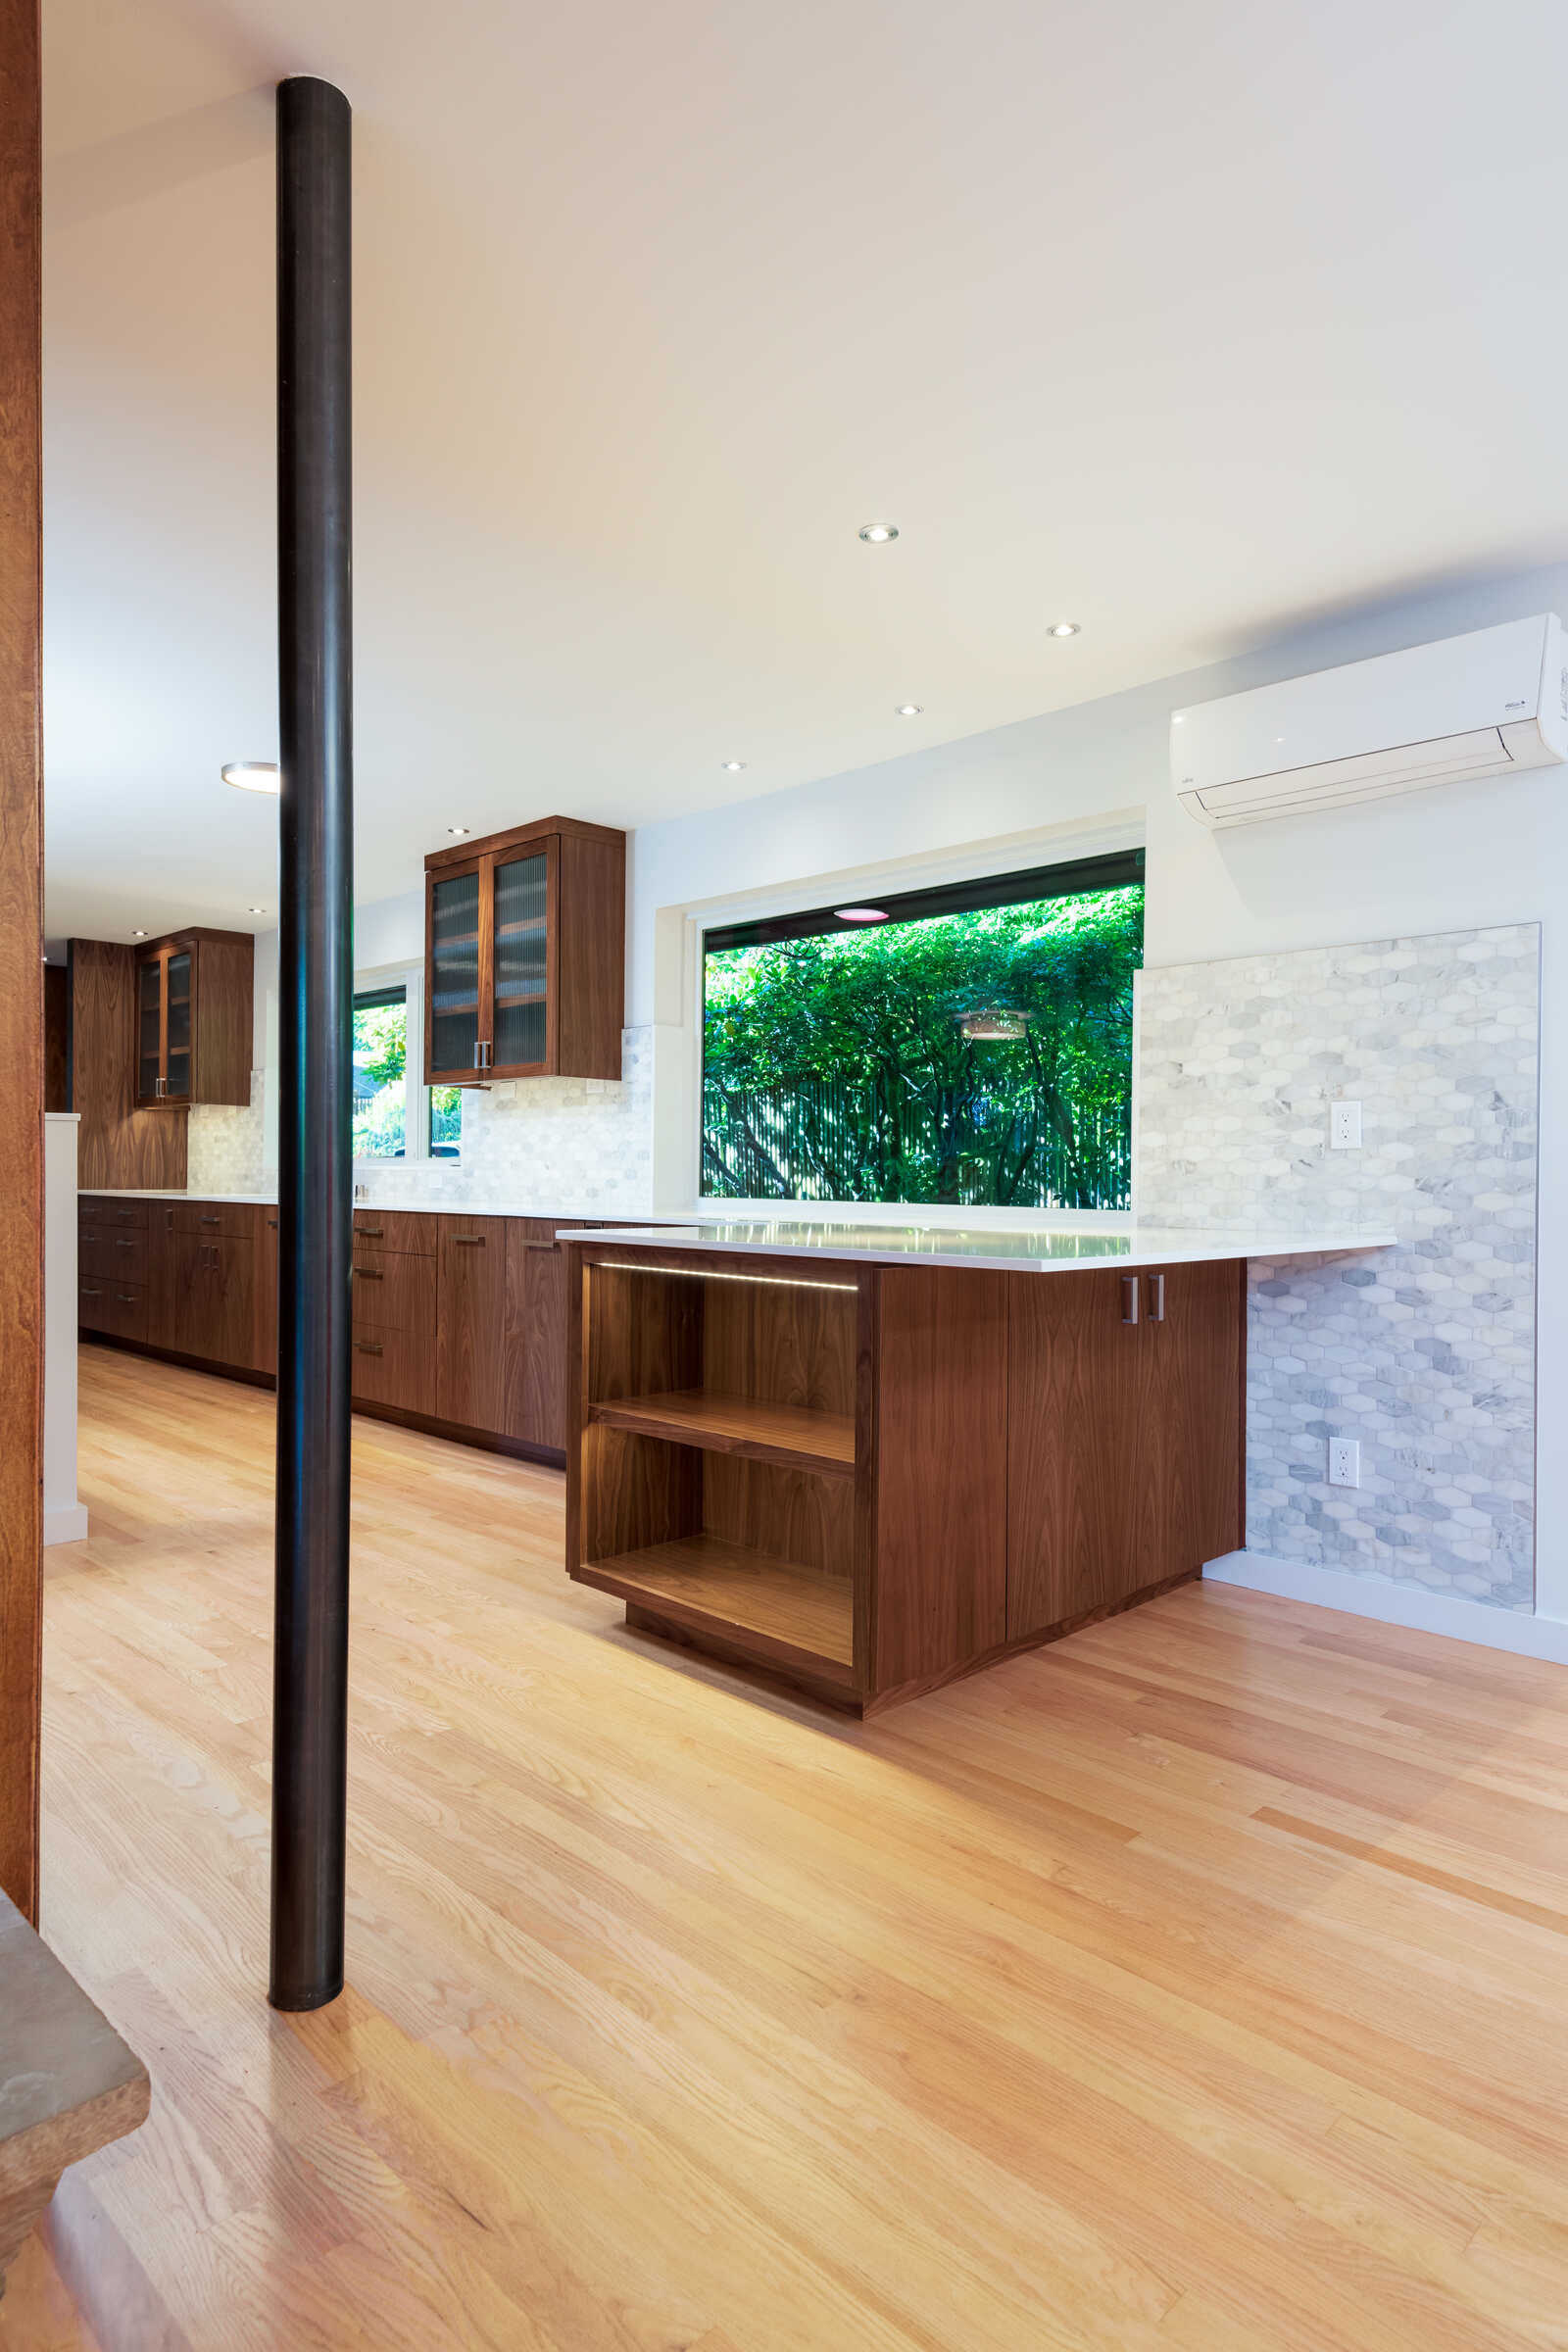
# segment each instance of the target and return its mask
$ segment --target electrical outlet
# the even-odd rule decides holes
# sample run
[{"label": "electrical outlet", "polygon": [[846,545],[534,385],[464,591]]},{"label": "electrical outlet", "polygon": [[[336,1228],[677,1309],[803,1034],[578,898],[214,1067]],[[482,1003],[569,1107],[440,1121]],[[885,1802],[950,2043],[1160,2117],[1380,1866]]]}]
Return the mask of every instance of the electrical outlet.
[{"label": "electrical outlet", "polygon": [[1362,1145],[1362,1121],[1361,1104],[1357,1102],[1335,1101],[1331,1105],[1330,1145],[1334,1149],[1359,1149]]},{"label": "electrical outlet", "polygon": [[1331,1438],[1328,1446],[1328,1479],[1330,1484],[1349,1488],[1358,1488],[1360,1479],[1359,1442],[1348,1438]]}]

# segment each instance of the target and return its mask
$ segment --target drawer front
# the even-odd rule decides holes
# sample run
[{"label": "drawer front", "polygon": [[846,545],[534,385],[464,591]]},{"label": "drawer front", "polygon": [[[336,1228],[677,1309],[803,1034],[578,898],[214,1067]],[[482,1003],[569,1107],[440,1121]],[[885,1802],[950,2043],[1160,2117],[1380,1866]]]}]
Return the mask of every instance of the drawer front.
[{"label": "drawer front", "polygon": [[104,1229],[148,1229],[152,1204],[145,1200],[125,1200],[111,1194],[78,1196],[78,1223],[83,1227],[90,1225]]},{"label": "drawer front", "polygon": [[352,1344],[352,1388],[355,1400],[383,1404],[431,1416],[435,1406],[435,1362],[433,1348],[425,1336],[356,1320]]},{"label": "drawer front", "polygon": [[122,1338],[146,1341],[148,1320],[147,1290],[144,1283],[131,1284],[107,1278],[100,1280],[84,1278],[78,1283],[78,1317],[81,1328]]},{"label": "drawer front", "polygon": [[204,1239],[254,1239],[258,1210],[254,1205],[194,1200],[174,1204],[172,1230],[179,1234],[199,1236]]},{"label": "drawer front", "polygon": [[144,1284],[147,1279],[149,1240],[146,1229],[132,1229],[122,1232],[98,1226],[83,1226],[78,1236],[78,1273],[83,1277],[120,1279],[121,1283]]},{"label": "drawer front", "polygon": [[373,1246],[355,1237],[353,1316],[357,1330],[362,1322],[414,1334],[433,1349],[435,1331],[436,1262],[433,1256],[416,1255]]},{"label": "drawer front", "polygon": [[392,1251],[434,1257],[437,1250],[437,1218],[433,1213],[385,1211],[358,1207],[354,1212],[356,1248],[361,1242]]}]

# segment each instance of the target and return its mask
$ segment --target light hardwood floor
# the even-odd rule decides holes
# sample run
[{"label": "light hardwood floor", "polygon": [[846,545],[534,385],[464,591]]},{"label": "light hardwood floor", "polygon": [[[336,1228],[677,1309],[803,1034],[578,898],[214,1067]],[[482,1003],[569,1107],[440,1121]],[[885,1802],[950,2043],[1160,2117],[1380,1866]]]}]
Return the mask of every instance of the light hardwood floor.
[{"label": "light hardwood floor", "polygon": [[154,2112],[143,2132],[70,2175],[0,2309],[3,2352],[243,2352],[244,2347],[495,2347],[497,2352],[1433,2352],[1568,2344],[1568,1673],[1219,1588],[1192,1588],[860,1728],[765,1696],[617,1630],[618,1607],[561,1575],[563,1485],[555,1475],[363,1421],[356,1423],[350,1985],[330,2011],[285,2020],[265,2008],[271,1403],[265,1395],[91,1348],[82,1354],[83,1466],[91,1540],[47,1555],[44,1931],[152,2069]]}]

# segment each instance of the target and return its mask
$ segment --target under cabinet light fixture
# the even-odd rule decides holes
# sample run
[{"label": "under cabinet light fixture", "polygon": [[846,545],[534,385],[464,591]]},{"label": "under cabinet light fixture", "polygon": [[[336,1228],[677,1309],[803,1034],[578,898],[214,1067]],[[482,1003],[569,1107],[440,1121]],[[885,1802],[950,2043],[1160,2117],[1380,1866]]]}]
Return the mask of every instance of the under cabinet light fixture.
[{"label": "under cabinet light fixture", "polygon": [[850,1283],[724,1272],[713,1269],[660,1264],[648,1261],[630,1261],[616,1258],[605,1260],[590,1259],[589,1264],[605,1271],[640,1271],[706,1281],[724,1281],[781,1287],[847,1292],[854,1293],[859,1286]]},{"label": "under cabinet light fixture", "polygon": [[833,909],[836,918],[849,923],[865,925],[885,922],[888,918],[885,910],[870,906],[850,906]]},{"label": "under cabinet light fixture", "polygon": [[858,535],[862,542],[875,545],[884,544],[897,539],[900,535],[899,526],[890,522],[873,521],[860,526]]}]

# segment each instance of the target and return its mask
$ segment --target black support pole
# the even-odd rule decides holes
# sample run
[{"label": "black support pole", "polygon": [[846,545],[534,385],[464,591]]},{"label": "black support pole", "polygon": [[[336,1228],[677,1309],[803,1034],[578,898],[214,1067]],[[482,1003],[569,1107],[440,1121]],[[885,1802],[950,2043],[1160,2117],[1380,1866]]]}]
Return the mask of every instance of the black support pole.
[{"label": "black support pole", "polygon": [[280,951],[279,1277],[270,1971],[270,2001],[280,2010],[311,2010],[334,1999],[344,1980],[352,1222],[352,736],[350,301],[350,106],[340,90],[314,77],[284,79],[277,88],[278,622],[280,737]]}]

